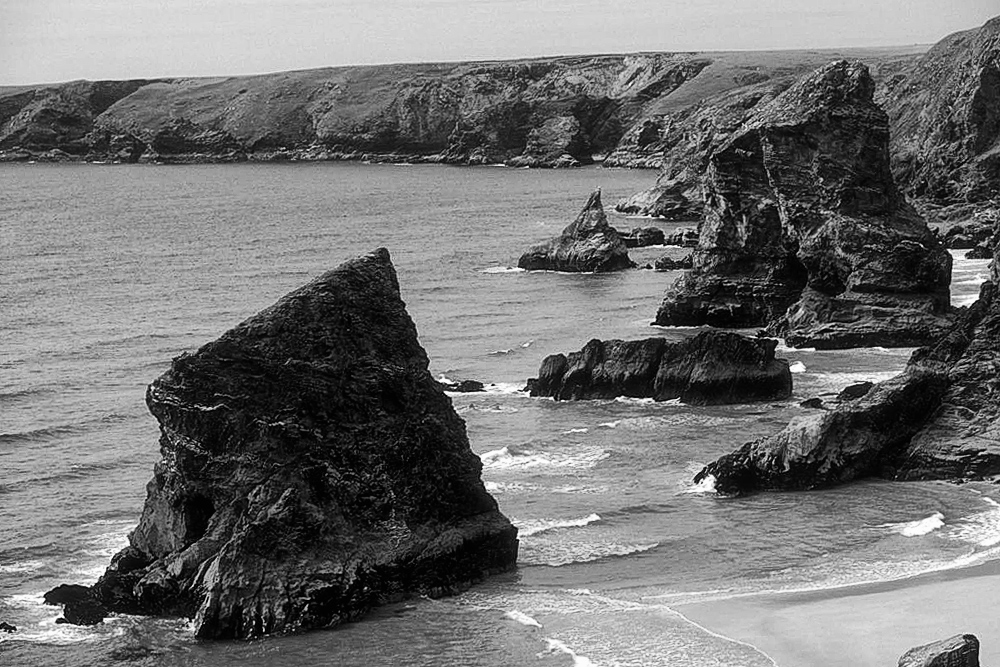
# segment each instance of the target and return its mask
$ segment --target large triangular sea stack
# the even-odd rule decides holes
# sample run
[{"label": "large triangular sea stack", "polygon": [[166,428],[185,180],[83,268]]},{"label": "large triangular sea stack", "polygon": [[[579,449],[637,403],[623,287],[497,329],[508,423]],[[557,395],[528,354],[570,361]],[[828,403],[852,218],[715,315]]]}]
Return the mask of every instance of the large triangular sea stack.
[{"label": "large triangular sea stack", "polygon": [[146,404],[160,423],[162,460],[156,465],[140,523],[92,592],[92,600],[113,612],[193,615],[199,637],[248,637],[328,626],[354,619],[379,603],[415,594],[439,595],[454,592],[490,573],[513,568],[518,550],[516,532],[480,481],[481,462],[470,449],[464,424],[428,371],[428,359],[400,296],[397,278],[386,249],[380,249],[325,274],[191,354],[182,355],[149,387]]},{"label": "large triangular sea stack", "polygon": [[759,109],[712,154],[705,182],[705,214],[691,270],[668,292],[655,320],[658,325],[769,326],[792,344],[830,347],[917,345],[935,339],[949,323],[950,256],[894,185],[889,163],[889,127],[886,113],[872,101],[875,85],[866,66],[858,62],[838,61],[817,70]]}]

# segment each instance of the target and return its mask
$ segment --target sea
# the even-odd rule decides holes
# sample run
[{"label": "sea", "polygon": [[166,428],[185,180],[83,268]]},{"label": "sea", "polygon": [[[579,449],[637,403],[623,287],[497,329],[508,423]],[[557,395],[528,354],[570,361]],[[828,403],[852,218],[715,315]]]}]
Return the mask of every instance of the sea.
[{"label": "sea", "polygon": [[[794,372],[794,395],[783,401],[710,408],[632,399],[568,402],[531,398],[521,390],[547,354],[579,350],[590,338],[688,337],[698,330],[650,326],[664,291],[680,274],[638,269],[607,275],[519,271],[516,258],[531,244],[555,235],[576,216],[592,189],[600,187],[613,224],[620,228],[653,225],[671,231],[686,224],[624,217],[610,212],[614,201],[651,185],[653,172],[591,168],[545,171],[506,168],[342,163],[187,165],[0,164],[0,620],[17,625],[17,633],[0,633],[0,665],[381,666],[757,667],[776,664],[767,654],[685,619],[685,602],[847,587],[980,564],[1000,557],[1000,491],[989,485],[869,480],[822,492],[774,493],[725,500],[691,478],[713,459],[810,411],[799,402],[816,396],[828,401],[849,383],[887,379],[903,369],[911,350],[878,348],[841,351],[778,348]],[[486,393],[450,395],[482,463],[485,485],[520,531],[519,567],[449,599],[417,598],[378,609],[362,621],[335,629],[250,641],[197,641],[187,620],[117,616],[94,628],[56,624],[60,609],[42,604],[42,593],[60,583],[93,583],[136,525],[158,454],[158,425],[144,405],[144,389],[181,353],[194,350],[324,271],[383,245],[390,250],[406,303],[437,378],[486,382]],[[954,303],[974,302],[988,265],[955,252]],[[641,266],[665,252],[680,258],[687,250],[658,247],[630,252]]]}]

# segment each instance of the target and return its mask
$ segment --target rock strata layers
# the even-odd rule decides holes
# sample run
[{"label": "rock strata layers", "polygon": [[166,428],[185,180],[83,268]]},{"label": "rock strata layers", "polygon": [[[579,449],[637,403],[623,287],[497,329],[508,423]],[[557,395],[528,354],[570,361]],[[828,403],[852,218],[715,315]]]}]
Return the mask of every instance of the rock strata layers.
[{"label": "rock strata layers", "polygon": [[993,280],[984,284],[978,301],[967,309],[942,339],[913,353],[904,373],[866,389],[861,387],[828,412],[796,418],[782,432],[743,445],[740,449],[713,462],[698,474],[697,481],[714,476],[717,491],[728,495],[763,490],[789,490],[828,487],[872,475],[893,479],[983,479],[1000,475],[1000,390],[995,379],[1000,373],[1000,311],[995,258]]},{"label": "rock strata layers", "polygon": [[619,397],[652,398],[658,401],[677,399],[690,404],[720,404],[783,399],[791,396],[792,382],[788,362],[774,357],[777,341],[766,339],[752,339],[728,332],[705,332],[687,340],[673,344],[660,337],[632,341],[591,339],[579,352],[551,355],[542,360],[538,378],[529,379],[528,388],[532,396],[551,396],[558,400],[603,399]]},{"label": "rock strata layers", "polygon": [[889,167],[887,115],[872,101],[875,85],[866,66],[858,62],[838,61],[817,70],[759,109],[711,155],[705,182],[706,211],[692,267],[667,293],[655,320],[658,325],[769,326],[772,333],[784,335],[791,345],[827,348],[868,345],[907,346],[932,341],[949,323],[950,255],[896,188]]},{"label": "rock strata layers", "polygon": [[608,272],[631,268],[635,266],[628,256],[627,246],[618,231],[609,224],[601,200],[600,189],[596,189],[591,195],[577,218],[562,231],[561,235],[547,242],[533,246],[519,258],[518,267],[527,270],[542,270],[572,272]]},{"label": "rock strata layers", "polygon": [[[156,465],[139,525],[88,596],[110,612],[192,616],[197,637],[244,638],[331,626],[357,618],[379,603],[419,594],[435,596],[454,593],[489,574],[514,568],[518,545],[516,528],[502,515],[480,479],[481,463],[470,448],[463,423],[428,370],[428,360],[400,296],[396,275],[386,250],[380,249],[325,274],[191,354],[183,354],[147,390],[147,406],[160,423],[162,459]],[[75,606],[66,604],[66,620],[71,620]]]},{"label": "rock strata layers", "polygon": [[980,643],[977,637],[971,634],[963,634],[910,649],[898,660],[898,667],[980,667],[979,653],[980,649]]}]

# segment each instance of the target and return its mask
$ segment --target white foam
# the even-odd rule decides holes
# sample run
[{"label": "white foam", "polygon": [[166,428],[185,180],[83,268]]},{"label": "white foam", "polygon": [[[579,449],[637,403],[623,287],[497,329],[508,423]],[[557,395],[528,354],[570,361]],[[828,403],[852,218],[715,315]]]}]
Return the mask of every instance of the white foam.
[{"label": "white foam", "polygon": [[683,491],[683,493],[704,495],[716,493],[716,486],[717,480],[714,475],[708,474],[702,480],[695,484],[691,485]]},{"label": "white foam", "polygon": [[24,561],[12,563],[4,565],[0,565],[0,574],[11,574],[31,572],[37,571],[45,566],[44,561],[33,560],[31,561]]},{"label": "white foam", "polygon": [[784,353],[797,352],[816,352],[816,348],[809,348],[805,347],[801,348],[797,348],[791,347],[787,345],[784,339],[779,339],[778,345],[776,347],[776,352]]},{"label": "white foam", "polygon": [[451,385],[457,384],[456,381],[448,377],[442,373],[436,378],[439,383]]},{"label": "white foam", "polygon": [[479,272],[486,274],[493,274],[516,273],[527,271],[524,269],[519,267],[501,266],[494,266],[483,269]]},{"label": "white foam", "polygon": [[525,491],[536,490],[538,487],[534,485],[517,482],[508,482],[486,481],[485,486],[486,490],[492,493],[498,493],[521,492]]},{"label": "white foam", "polygon": [[806,372],[806,368],[805,364],[800,361],[796,361],[789,365],[789,371],[792,373],[802,373]]},{"label": "white foam", "polygon": [[606,422],[598,424],[598,427],[607,428],[613,429],[618,427],[618,425],[623,421],[620,419],[609,422]]},{"label": "white foam", "polygon": [[565,435],[569,434],[586,433],[590,430],[587,428],[573,428],[560,432]]},{"label": "white foam", "polygon": [[610,456],[610,452],[599,448],[585,448],[572,452],[540,452],[528,449],[518,449],[512,450],[509,446],[486,452],[480,456],[485,469],[521,469],[541,467],[546,468],[586,469],[593,467]]},{"label": "white foam", "polygon": [[983,547],[992,547],[1000,544],[1000,504],[991,498],[984,496],[983,500],[990,505],[990,509],[963,518],[953,526],[948,536]]},{"label": "white foam", "polygon": [[603,520],[596,512],[589,515],[578,519],[545,519],[529,520],[522,522],[514,521],[519,530],[519,537],[525,537],[555,530],[566,528],[582,527]]},{"label": "white foam", "polygon": [[506,617],[519,623],[526,626],[533,627],[542,628],[542,625],[532,617],[524,613],[517,610],[510,610],[505,613],[505,617]]},{"label": "white foam", "polygon": [[892,532],[897,533],[905,537],[915,537],[925,535],[945,526],[944,516],[941,512],[936,512],[925,518],[908,522],[882,524],[881,527],[889,528]]},{"label": "white foam", "polygon": [[522,542],[519,562],[525,565],[541,565],[555,567],[592,562],[608,558],[628,556],[649,551],[658,547],[659,542],[645,543],[617,543],[613,542],[597,543],[587,543],[560,538],[556,540],[527,540]]},{"label": "white foam", "polygon": [[521,348],[527,348],[531,346],[534,342],[534,339],[528,340],[530,341],[525,342],[520,345]]},{"label": "white foam", "polygon": [[546,654],[565,654],[571,657],[573,661],[573,667],[596,667],[595,663],[584,656],[578,654],[563,642],[552,638],[544,638],[547,646],[546,651],[537,656],[542,657]]},{"label": "white foam", "polygon": [[489,351],[487,354],[490,356],[502,356],[509,355],[515,351],[511,348],[505,348],[507,349]]},{"label": "white foam", "polygon": [[654,398],[636,398],[630,397],[620,396],[615,398],[615,402],[640,405],[645,405],[654,403]]},{"label": "white foam", "polygon": [[524,383],[491,383],[485,385],[484,388],[485,393],[496,395],[512,395],[524,393]]}]

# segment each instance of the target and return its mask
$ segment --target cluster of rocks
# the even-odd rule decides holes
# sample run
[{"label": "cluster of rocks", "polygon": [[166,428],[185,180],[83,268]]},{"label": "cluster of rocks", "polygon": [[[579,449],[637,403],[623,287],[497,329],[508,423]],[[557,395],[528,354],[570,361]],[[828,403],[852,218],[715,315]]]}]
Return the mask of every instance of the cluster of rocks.
[{"label": "cluster of rocks", "polygon": [[775,358],[776,341],[768,339],[752,339],[729,332],[710,331],[674,344],[660,337],[632,341],[591,339],[578,353],[549,355],[542,362],[538,377],[528,380],[527,389],[532,396],[548,396],[558,400],[603,399],[619,397],[652,398],[657,401],[677,399],[685,403],[703,405],[786,399],[792,394],[792,379],[787,360]]},{"label": "cluster of rocks", "polygon": [[399,295],[398,281],[387,252],[383,248],[326,273],[192,354],[183,354],[147,390],[147,406],[160,423],[162,459],[156,466],[140,522],[94,587],[61,587],[50,592],[46,601],[65,604],[64,619],[74,623],[97,623],[109,612],[193,617],[196,635],[203,638],[243,638],[330,626],[358,618],[375,605],[413,595],[439,596],[457,592],[487,575],[514,568],[518,547],[517,530],[500,512],[480,479],[481,463],[469,446],[464,424],[428,370],[428,359]]}]

